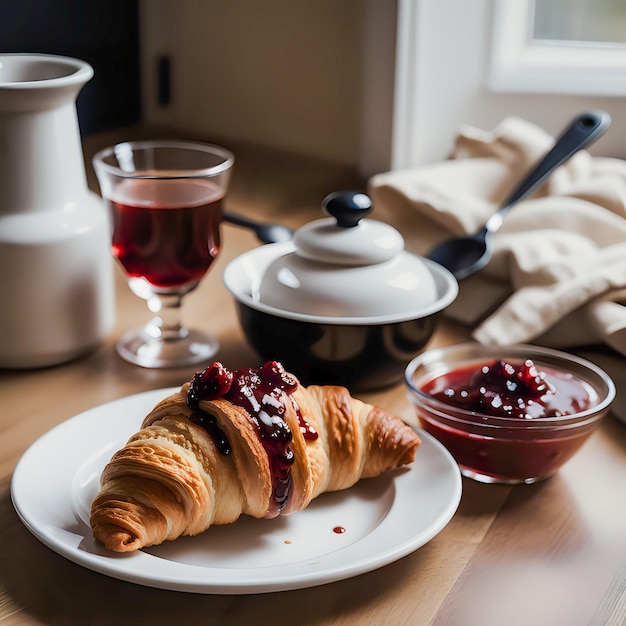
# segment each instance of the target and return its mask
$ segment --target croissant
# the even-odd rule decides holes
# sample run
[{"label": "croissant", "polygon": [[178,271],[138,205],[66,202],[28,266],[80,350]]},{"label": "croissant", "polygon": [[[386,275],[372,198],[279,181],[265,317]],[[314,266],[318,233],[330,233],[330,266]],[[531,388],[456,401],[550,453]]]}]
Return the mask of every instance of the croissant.
[{"label": "croissant", "polygon": [[244,514],[258,518],[270,518],[302,510],[320,493],[349,488],[361,478],[378,476],[387,470],[411,463],[421,442],[414,430],[392,414],[352,397],[343,386],[303,386],[275,360],[258,369],[229,370],[217,362],[195,376],[176,393],[157,404],[144,420],[141,428],[111,460],[101,474],[100,491],[92,503],[90,521],[95,538],[108,549],[119,552],[132,551],[181,536],[201,534],[212,525],[232,523]]}]

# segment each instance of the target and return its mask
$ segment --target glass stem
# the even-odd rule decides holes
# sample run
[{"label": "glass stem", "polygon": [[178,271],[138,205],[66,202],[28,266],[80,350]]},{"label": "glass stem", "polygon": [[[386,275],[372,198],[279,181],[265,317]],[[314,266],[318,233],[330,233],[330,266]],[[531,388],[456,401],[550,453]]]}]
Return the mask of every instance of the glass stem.
[{"label": "glass stem", "polygon": [[178,294],[153,294],[147,301],[149,310],[157,315],[146,325],[145,329],[150,337],[164,341],[175,341],[183,339],[187,337],[190,332],[181,324],[181,312],[182,296]]}]

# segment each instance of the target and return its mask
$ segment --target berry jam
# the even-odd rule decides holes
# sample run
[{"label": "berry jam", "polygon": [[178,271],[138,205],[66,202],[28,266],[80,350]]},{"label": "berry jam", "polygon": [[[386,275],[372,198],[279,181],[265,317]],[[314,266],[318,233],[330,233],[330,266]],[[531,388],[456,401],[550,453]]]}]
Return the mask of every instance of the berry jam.
[{"label": "berry jam", "polygon": [[[304,419],[296,402],[291,396],[298,386],[298,381],[275,360],[257,369],[239,369],[230,371],[217,361],[205,370],[194,375],[187,394],[187,404],[195,410],[190,419],[206,428],[213,438],[219,450],[224,454],[230,454],[230,446],[212,416],[199,409],[199,401],[223,398],[244,409],[249,413],[261,442],[267,454],[273,481],[273,497],[277,515],[283,509],[287,502],[291,485],[291,466],[295,459],[289,445],[294,437],[284,418],[286,410],[284,399],[288,398],[297,414],[301,432],[306,440],[315,440],[319,435]],[[195,417],[199,412],[202,418]]]},{"label": "berry jam", "polygon": [[[484,482],[534,482],[551,475],[580,448],[591,432],[592,426],[561,428],[542,419],[568,416],[589,408],[597,401],[597,395],[591,386],[570,373],[542,365],[538,368],[531,360],[506,362],[495,360],[458,368],[419,385],[420,390],[450,407],[449,411],[433,411],[426,405],[418,405],[417,411],[422,427],[440,441],[451,453],[459,465],[463,474]],[[510,418],[506,428],[490,422],[486,415],[496,418]],[[474,413],[458,415],[452,407],[457,407]]]},{"label": "berry jam", "polygon": [[474,412],[497,417],[526,419],[572,415],[590,407],[590,395],[588,390],[579,379],[568,373],[545,367],[540,372],[531,360],[515,363],[495,360],[491,362],[478,365],[470,365],[454,370],[436,378],[421,387],[422,391],[441,402]]},{"label": "berry jam", "polygon": [[220,397],[230,388],[233,378],[233,374],[219,363],[215,363],[208,369],[193,375],[186,399],[187,405],[195,411],[189,416],[191,421],[203,427],[212,438],[219,452],[223,455],[230,455],[232,451],[226,435],[218,426],[215,417],[199,408],[199,400],[204,399],[211,399]]}]

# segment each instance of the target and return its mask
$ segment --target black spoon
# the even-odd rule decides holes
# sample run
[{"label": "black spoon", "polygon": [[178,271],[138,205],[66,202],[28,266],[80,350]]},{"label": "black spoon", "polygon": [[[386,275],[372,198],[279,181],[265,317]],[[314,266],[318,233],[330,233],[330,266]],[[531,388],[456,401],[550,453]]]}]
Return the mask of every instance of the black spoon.
[{"label": "black spoon", "polygon": [[254,221],[229,211],[225,211],[222,219],[226,222],[252,230],[260,241],[265,244],[272,243],[277,243],[289,241],[293,238],[293,231],[286,226],[275,223],[263,223]]},{"label": "black spoon", "polygon": [[483,268],[493,255],[493,237],[501,226],[505,215],[517,202],[526,197],[540,185],[553,171],[577,152],[597,139],[607,130],[611,122],[610,116],[602,111],[588,111],[575,118],[558,139],[553,147],[515,190],[501,208],[490,217],[483,228],[473,235],[447,240],[438,245],[428,254],[428,258],[439,263],[451,271],[459,281]]}]

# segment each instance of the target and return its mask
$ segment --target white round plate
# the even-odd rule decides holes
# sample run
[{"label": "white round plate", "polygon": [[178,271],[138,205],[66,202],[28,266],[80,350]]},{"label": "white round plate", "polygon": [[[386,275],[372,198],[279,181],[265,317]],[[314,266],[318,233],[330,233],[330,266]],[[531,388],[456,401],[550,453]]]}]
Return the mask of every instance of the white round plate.
[{"label": "white round plate", "polygon": [[183,538],[127,555],[108,552],[93,538],[89,522],[90,505],[98,490],[101,471],[110,458],[140,426],[143,418],[157,402],[178,389],[163,389],[138,394],[93,408],[68,420],[46,433],[25,452],[14,472],[11,487],[12,501],[22,521],[39,540],[61,555],[82,566],[119,579],[157,588],[200,593],[229,594],[263,593],[311,587],[359,575],[395,561],[424,545],[444,528],[457,510],[461,494],[461,476],[457,465],[444,447],[420,429],[422,444],[412,465],[374,479],[364,479],[349,490],[321,495],[304,510],[292,515],[265,521],[243,517],[233,524],[213,527],[200,536]]}]

